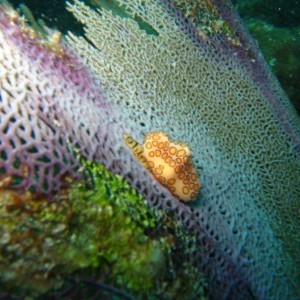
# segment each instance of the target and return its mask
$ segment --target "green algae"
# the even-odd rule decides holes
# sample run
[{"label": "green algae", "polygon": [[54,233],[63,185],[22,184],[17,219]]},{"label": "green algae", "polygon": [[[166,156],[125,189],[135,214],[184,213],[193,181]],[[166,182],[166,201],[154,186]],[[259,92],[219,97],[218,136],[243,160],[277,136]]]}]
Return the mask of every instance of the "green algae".
[{"label": "green algae", "polygon": [[[203,297],[203,288],[205,284],[201,272],[192,266],[192,262],[182,264],[183,258],[191,249],[191,240],[180,224],[162,213],[149,208],[145,199],[136,193],[120,176],[109,173],[103,166],[88,162],[83,162],[85,181],[73,183],[71,188],[62,192],[52,203],[44,197],[28,191],[20,192],[2,188],[0,199],[0,276],[0,290],[18,296],[25,296],[29,299],[56,296],[64,289],[77,289],[81,294],[85,281],[91,281],[91,277],[101,282],[101,288],[107,295],[106,286],[113,286],[113,291],[122,290],[134,295],[156,299],[172,299],[176,297],[189,300],[197,295]],[[90,288],[84,295],[92,294]]]},{"label": "green algae", "polygon": [[90,166],[89,170],[92,171],[94,183],[97,189],[86,191],[85,186],[78,186],[72,190],[71,199],[78,199],[74,204],[74,210],[79,213],[73,220],[74,224],[86,224],[81,230],[81,235],[73,235],[72,237],[80,247],[87,255],[87,259],[86,264],[96,266],[102,265],[113,270],[111,274],[117,284],[133,290],[147,290],[152,288],[153,278],[159,270],[159,266],[162,262],[162,257],[159,248],[159,241],[149,239],[143,232],[146,229],[153,228],[158,218],[149,209],[145,201],[141,196],[137,195],[121,177],[117,175],[113,176],[102,167],[98,166]]},{"label": "green algae", "polygon": [[0,208],[0,265],[2,272],[0,276],[2,284],[1,288],[8,287],[8,290],[18,291],[20,295],[27,294],[37,295],[53,288],[58,288],[64,284],[63,277],[76,270],[89,267],[94,269],[99,268],[103,274],[109,274],[106,279],[123,288],[143,293],[151,289],[163,263],[163,257],[160,247],[161,240],[151,239],[144,234],[143,230],[154,228],[157,217],[149,210],[144,199],[133,191],[120,176],[112,176],[101,166],[97,166],[89,163],[89,171],[93,178],[93,186],[87,188],[86,183],[77,183],[52,203],[41,197],[36,197],[29,192],[21,194],[7,190],[2,192]]},{"label": "green algae", "polygon": [[221,34],[225,34],[229,37],[232,42],[238,43],[238,40],[234,32],[232,32],[228,23],[222,19],[219,13],[214,5],[212,1],[208,0],[184,0],[186,1],[178,0],[173,1],[182,12],[184,17],[190,20],[195,24],[197,29],[200,36],[205,39],[209,36]]}]

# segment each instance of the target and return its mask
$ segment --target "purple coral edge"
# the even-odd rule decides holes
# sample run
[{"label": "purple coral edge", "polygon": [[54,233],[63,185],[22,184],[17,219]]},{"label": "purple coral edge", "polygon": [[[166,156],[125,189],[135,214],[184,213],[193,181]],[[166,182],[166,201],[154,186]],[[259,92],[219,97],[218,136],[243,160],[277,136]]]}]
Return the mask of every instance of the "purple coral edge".
[{"label": "purple coral edge", "polygon": [[[273,87],[276,82],[276,87],[280,86],[278,79],[273,74],[261,53],[257,43],[253,38],[249,32],[241,18],[238,14],[234,6],[230,0],[225,5],[225,2],[221,0],[211,0],[224,20],[229,23],[231,30],[232,28],[242,44],[242,46],[234,47],[226,40],[226,45],[231,54],[235,54],[238,59],[242,61],[244,66],[246,66],[254,81],[261,89],[273,110],[276,117],[285,132],[290,136],[297,154],[300,155],[300,138],[291,123],[291,119],[287,110],[287,106],[279,99],[282,97],[286,98],[286,102],[288,102],[287,96],[283,93],[279,97],[276,93],[275,89]],[[296,118],[297,116],[296,112],[293,108],[292,104],[290,102],[290,111],[293,111]]]},{"label": "purple coral edge", "polygon": [[242,62],[243,66],[247,68],[254,82],[258,85],[268,101],[273,110],[276,117],[283,129],[290,138],[293,143],[296,153],[300,156],[300,138],[298,134],[291,123],[292,122],[290,114],[293,113],[296,119],[298,115],[290,102],[290,110],[287,113],[287,106],[279,99],[283,96],[286,100],[286,104],[288,102],[287,96],[283,93],[279,96],[277,95],[275,90],[271,88],[276,83],[278,88],[280,84],[277,79],[272,73],[253,38],[247,29],[230,0],[226,2],[222,0],[210,0],[214,5],[223,19],[229,24],[231,29],[234,29],[235,34],[238,36],[242,46],[235,46],[230,43],[225,35],[223,34],[218,35],[218,40],[214,38],[205,39],[198,34],[196,26],[189,20],[185,18],[183,14],[176,6],[172,0],[159,0],[164,4],[174,10],[181,21],[178,25],[181,30],[199,47],[205,46],[206,42],[212,44],[214,48],[221,50],[223,49],[222,55],[234,57]]},{"label": "purple coral edge", "polygon": [[[24,26],[23,21],[13,14],[13,10],[9,7],[5,5],[0,5],[0,25],[1,31],[7,35],[9,43],[18,48],[27,57],[29,61],[36,62],[43,72],[51,74],[64,83],[66,90],[75,90],[78,95],[85,97],[89,95],[92,101],[113,116],[113,111],[111,106],[105,99],[95,82],[87,67],[80,62],[75,54],[61,43],[56,45],[60,49],[51,48],[51,46],[28,32],[29,29]],[[15,176],[22,178],[22,182],[15,186],[20,192],[26,188],[31,187],[38,193],[46,195],[51,200],[55,200],[51,192],[56,192],[68,184],[62,180],[70,176],[75,180],[80,179],[82,174],[78,173],[79,164],[69,152],[64,152],[64,156],[67,158],[68,164],[63,163],[60,159],[55,159],[51,166],[58,167],[59,173],[53,177],[53,182],[49,180],[47,189],[42,188],[40,183],[35,182],[33,174],[23,178],[22,172],[22,168],[16,169],[13,166],[13,160],[16,156],[10,157],[7,161],[1,162],[1,167],[4,166],[6,173]],[[45,112],[40,111],[37,105],[36,111],[40,120],[44,122],[49,128],[56,128],[52,119],[47,116]],[[27,164],[29,155],[24,149],[20,149],[18,153],[23,163]],[[41,176],[39,182],[45,181],[45,174],[46,166],[41,165],[39,176]],[[31,160],[36,160],[40,157],[34,154],[30,154]],[[56,139],[63,137],[65,133],[61,132],[57,134]],[[57,140],[53,140],[51,143],[58,146]],[[44,100],[49,96],[44,95]],[[5,140],[5,135],[0,138]],[[30,174],[35,173],[31,169]],[[13,15],[9,16],[10,12]]]}]

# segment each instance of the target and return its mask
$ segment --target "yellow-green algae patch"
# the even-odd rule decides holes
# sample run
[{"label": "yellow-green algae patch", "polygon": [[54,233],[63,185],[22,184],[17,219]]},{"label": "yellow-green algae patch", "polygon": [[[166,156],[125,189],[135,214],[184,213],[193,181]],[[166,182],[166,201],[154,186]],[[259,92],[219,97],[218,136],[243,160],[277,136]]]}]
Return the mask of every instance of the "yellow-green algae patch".
[{"label": "yellow-green algae patch", "polygon": [[174,2],[177,6],[182,12],[184,17],[192,21],[196,25],[199,36],[203,38],[213,35],[221,34],[225,34],[230,41],[238,44],[238,38],[235,33],[231,31],[228,23],[222,19],[213,1],[209,0],[174,0]]},{"label": "yellow-green algae patch", "polygon": [[[0,208],[0,290],[13,295],[40,298],[42,294],[50,296],[74,285],[79,292],[84,281],[80,282],[81,278],[106,283],[115,288],[126,291],[131,294],[156,299],[172,299],[176,296],[186,300],[196,296],[202,296],[204,283],[202,273],[187,262],[182,265],[183,257],[193,251],[196,244],[184,231],[181,225],[161,212],[155,212],[147,206],[146,201],[134,191],[130,187],[120,176],[111,174],[101,166],[88,162],[83,162],[87,180],[80,183],[73,183],[71,188],[65,191],[52,202],[40,195],[33,194],[29,191],[19,192],[1,187]],[[186,246],[193,243],[192,247]]]},{"label": "yellow-green algae patch", "polygon": [[156,218],[146,205],[145,200],[139,196],[118,176],[112,176],[101,166],[90,164],[89,169],[93,179],[92,187],[87,188],[86,183],[74,184],[72,188],[54,202],[50,202],[42,197],[34,196],[29,192],[20,193],[10,190],[1,190],[0,207],[0,263],[2,287],[15,292],[18,288],[20,293],[29,292],[34,295],[39,294],[53,288],[59,288],[63,283],[63,277],[76,270],[88,267],[101,268],[101,273],[107,273],[107,280],[112,280],[118,286],[135,291],[144,292],[153,288],[154,280],[163,265],[163,259],[160,240],[151,239],[144,234],[145,229],[154,227]]}]

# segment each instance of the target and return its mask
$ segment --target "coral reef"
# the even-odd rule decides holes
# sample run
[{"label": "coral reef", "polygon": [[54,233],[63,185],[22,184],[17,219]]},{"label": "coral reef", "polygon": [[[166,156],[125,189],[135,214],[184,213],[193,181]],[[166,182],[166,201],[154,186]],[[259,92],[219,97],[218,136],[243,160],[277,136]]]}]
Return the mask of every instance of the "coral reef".
[{"label": "coral reef", "polygon": [[[85,36],[69,33],[64,43],[56,33],[46,42],[9,8],[0,8],[0,129],[1,133],[0,154],[1,185],[3,189],[4,216],[12,198],[29,207],[30,214],[21,210],[21,220],[16,214],[21,209],[8,212],[21,223],[25,217],[25,238],[16,259],[14,249],[22,239],[10,242],[10,230],[23,231],[14,223],[7,223],[4,244],[12,252],[11,259],[30,260],[36,252],[37,241],[30,242],[36,231],[26,228],[32,217],[38,224],[43,210],[53,219],[52,208],[63,206],[79,180],[85,179],[88,185],[95,166],[101,164],[113,174],[119,174],[142,198],[133,193],[125,193],[120,206],[107,202],[94,205],[87,195],[97,195],[98,189],[76,190],[78,196],[68,202],[67,211],[75,211],[79,242],[87,257],[71,257],[70,267],[64,269],[71,272],[84,268],[97,268],[102,263],[97,253],[103,253],[109,261],[116,262],[112,278],[116,287],[136,294],[155,289],[167,298],[192,298],[204,294],[213,299],[294,299],[299,294],[297,282],[300,277],[299,271],[296,267],[300,260],[299,211],[300,180],[299,171],[299,119],[262,57],[256,44],[248,34],[230,3],[218,0],[196,1],[206,8],[202,16],[198,5],[191,10],[189,1],[153,0],[123,0],[113,1],[117,9],[108,6],[109,1],[96,1],[100,9],[95,10],[76,0],[68,4],[68,9],[85,25]],[[164,185],[160,184],[126,144],[125,133],[140,145],[146,133],[163,130],[175,140],[184,141],[192,148],[194,165],[203,185],[196,199],[189,204],[179,201]],[[103,224],[116,216],[115,236],[120,232],[128,245],[131,237],[139,244],[139,238],[146,239],[145,249],[146,256],[140,255],[139,268],[148,268],[149,264],[155,262],[153,277],[146,278],[143,292],[138,278],[127,267],[132,261],[128,255],[124,262],[112,249],[118,241],[109,236],[98,245],[93,234],[101,232],[101,228],[95,228],[95,218],[106,207]],[[149,224],[151,211],[156,215],[162,213],[160,234],[153,234],[151,223],[144,227],[140,222],[139,215]],[[152,283],[162,265],[173,266],[162,272],[165,276],[158,288]],[[165,239],[163,243],[170,255],[166,256],[163,250],[153,254],[152,250],[162,235]],[[114,180],[105,177],[100,183],[105,185],[106,196],[110,196]],[[59,228],[54,244],[69,226],[54,226]],[[56,272],[46,265],[32,265],[32,269],[42,267],[48,270],[49,276]],[[132,197],[134,201],[133,210],[127,205],[123,215],[122,208]],[[49,246],[42,234],[42,255]],[[43,205],[35,215],[32,201]],[[70,223],[58,212],[59,223]],[[101,285],[103,278],[98,274],[93,281]],[[123,219],[129,211],[128,228]],[[180,288],[185,281],[191,282],[186,288]],[[50,236],[57,233],[50,225]],[[109,241],[107,253],[102,247]],[[139,209],[137,196],[144,208]],[[122,248],[116,247],[123,254],[127,247]],[[9,253],[4,250],[3,256],[6,260]],[[32,287],[26,278],[24,286]],[[118,277],[125,269],[127,276]],[[19,279],[13,272],[14,283]],[[137,235],[129,235],[136,228]],[[91,170],[87,178],[85,170]],[[88,248],[95,242],[96,248]],[[68,257],[68,251],[60,257]],[[28,236],[29,248],[25,247]],[[112,209],[115,216],[108,215]]]}]

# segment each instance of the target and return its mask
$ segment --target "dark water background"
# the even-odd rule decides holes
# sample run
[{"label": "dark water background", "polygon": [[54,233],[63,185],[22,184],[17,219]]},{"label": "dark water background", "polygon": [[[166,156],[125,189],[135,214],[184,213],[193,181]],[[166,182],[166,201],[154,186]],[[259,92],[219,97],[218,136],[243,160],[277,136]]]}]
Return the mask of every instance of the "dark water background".
[{"label": "dark water background", "polygon": [[[257,40],[263,53],[298,112],[300,115],[300,0],[233,0],[250,31]],[[24,1],[16,0],[10,2],[16,7],[20,4],[23,3],[30,9],[36,19],[43,19],[49,27],[54,27],[63,32],[71,30],[75,33],[82,33],[82,25],[77,22],[71,14],[66,11],[65,6],[65,1],[59,0],[48,1],[46,0],[26,0]]]}]

